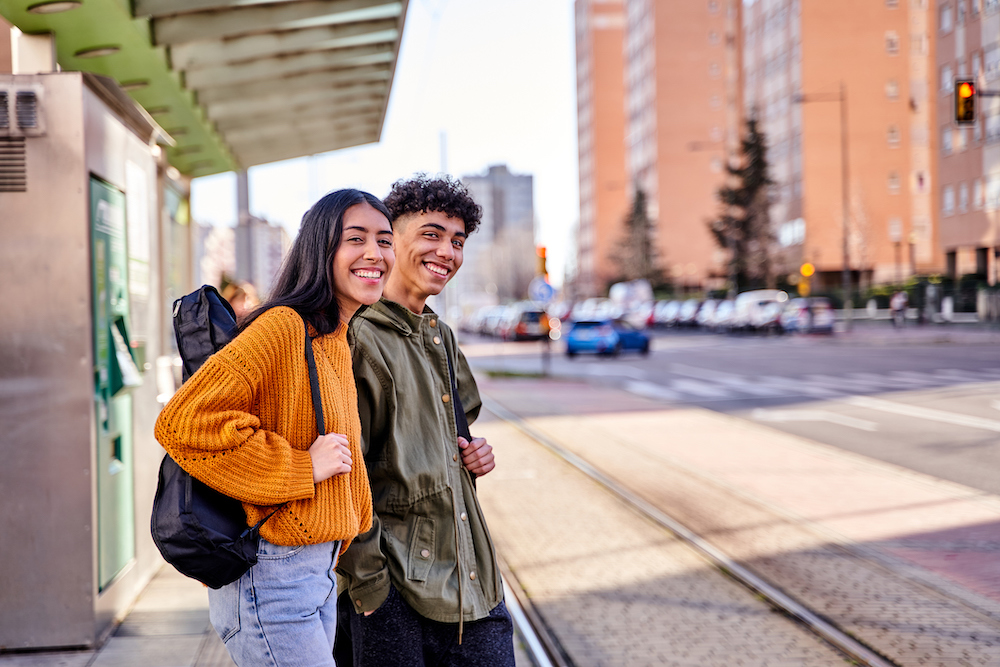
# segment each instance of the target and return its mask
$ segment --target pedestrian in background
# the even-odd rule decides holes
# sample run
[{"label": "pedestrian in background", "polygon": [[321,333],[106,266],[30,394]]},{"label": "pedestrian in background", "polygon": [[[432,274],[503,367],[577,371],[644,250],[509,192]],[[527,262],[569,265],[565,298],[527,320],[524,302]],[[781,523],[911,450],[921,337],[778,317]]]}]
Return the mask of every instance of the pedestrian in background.
[{"label": "pedestrian in background", "polygon": [[906,292],[902,290],[897,290],[890,299],[890,313],[894,327],[902,327],[905,322],[906,312],[908,305],[908,296]]},{"label": "pedestrian in background", "polygon": [[350,330],[365,453],[375,506],[372,529],[357,539],[338,567],[348,583],[340,611],[349,625],[355,667],[400,667],[441,666],[514,667],[511,619],[503,601],[502,583],[495,553],[476,494],[473,476],[487,474],[495,465],[491,446],[482,438],[462,439],[458,433],[455,394],[460,398],[463,419],[472,422],[482,405],[472,373],[451,329],[425,304],[429,297],[440,293],[462,265],[464,245],[479,223],[482,211],[458,180],[421,176],[394,184],[385,202],[392,215],[398,262],[386,286],[384,298],[354,318]]},{"label": "pedestrian in background", "polygon": [[[370,486],[361,454],[357,398],[346,334],[348,321],[360,307],[378,301],[394,261],[389,211],[375,196],[356,190],[341,190],[326,195],[307,212],[269,300],[242,319],[237,337],[205,362],[168,403],[156,422],[155,436],[182,468],[214,489],[243,502],[249,526],[280,508],[261,528],[257,562],[240,579],[217,590],[209,590],[210,620],[238,667],[332,666],[336,624],[336,562],[357,534],[370,529],[372,512]],[[317,436],[305,347],[307,332],[306,321],[318,372],[326,435]]]}]

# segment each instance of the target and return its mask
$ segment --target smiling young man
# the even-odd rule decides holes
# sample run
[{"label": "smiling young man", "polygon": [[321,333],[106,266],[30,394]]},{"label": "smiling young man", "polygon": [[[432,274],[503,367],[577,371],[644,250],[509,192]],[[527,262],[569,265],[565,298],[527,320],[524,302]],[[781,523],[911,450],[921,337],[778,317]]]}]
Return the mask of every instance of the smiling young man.
[{"label": "smiling young man", "polygon": [[450,328],[425,304],[429,296],[439,294],[462,265],[464,245],[479,223],[482,211],[457,179],[420,176],[396,183],[384,202],[392,215],[396,261],[381,300],[354,318],[349,331],[362,427],[362,446],[371,484],[374,507],[373,529],[359,536],[343,556],[337,569],[345,577],[355,667],[443,665],[514,666],[511,620],[503,601],[501,580],[493,546],[476,495],[473,478],[494,468],[492,448],[482,437],[469,442],[458,436],[450,369],[454,369],[460,401],[469,422],[473,422],[482,406],[474,378]]}]

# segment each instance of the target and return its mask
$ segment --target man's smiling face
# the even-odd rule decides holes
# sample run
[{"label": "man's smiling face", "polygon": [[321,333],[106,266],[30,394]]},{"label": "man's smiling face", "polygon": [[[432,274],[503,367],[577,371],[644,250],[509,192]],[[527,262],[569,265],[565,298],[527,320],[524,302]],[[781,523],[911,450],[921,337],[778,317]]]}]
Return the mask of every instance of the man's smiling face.
[{"label": "man's smiling face", "polygon": [[462,264],[464,244],[467,238],[464,221],[436,211],[404,215],[397,219],[394,225],[396,264],[390,276],[386,291],[386,297],[405,306],[413,312],[420,313],[423,309],[424,303],[429,296],[439,294]]}]

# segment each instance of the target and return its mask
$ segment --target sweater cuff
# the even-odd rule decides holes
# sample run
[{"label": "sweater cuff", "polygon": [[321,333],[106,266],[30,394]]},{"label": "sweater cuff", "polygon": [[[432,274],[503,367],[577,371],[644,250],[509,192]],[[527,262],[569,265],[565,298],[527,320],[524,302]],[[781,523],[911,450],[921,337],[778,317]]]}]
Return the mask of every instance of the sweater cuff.
[{"label": "sweater cuff", "polygon": [[313,469],[311,457],[308,451],[292,449],[291,454],[291,468],[289,476],[289,496],[295,500],[315,497],[316,485],[313,479]]}]

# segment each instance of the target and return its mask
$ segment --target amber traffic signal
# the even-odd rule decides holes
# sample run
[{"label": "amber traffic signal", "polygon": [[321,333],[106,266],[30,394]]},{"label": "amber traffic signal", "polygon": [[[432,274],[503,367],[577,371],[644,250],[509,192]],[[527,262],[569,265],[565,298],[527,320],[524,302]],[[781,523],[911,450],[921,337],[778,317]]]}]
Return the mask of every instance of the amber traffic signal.
[{"label": "amber traffic signal", "polygon": [[961,79],[955,81],[955,122],[959,125],[970,125],[976,123],[976,102],[977,94],[976,85],[975,80]]}]

